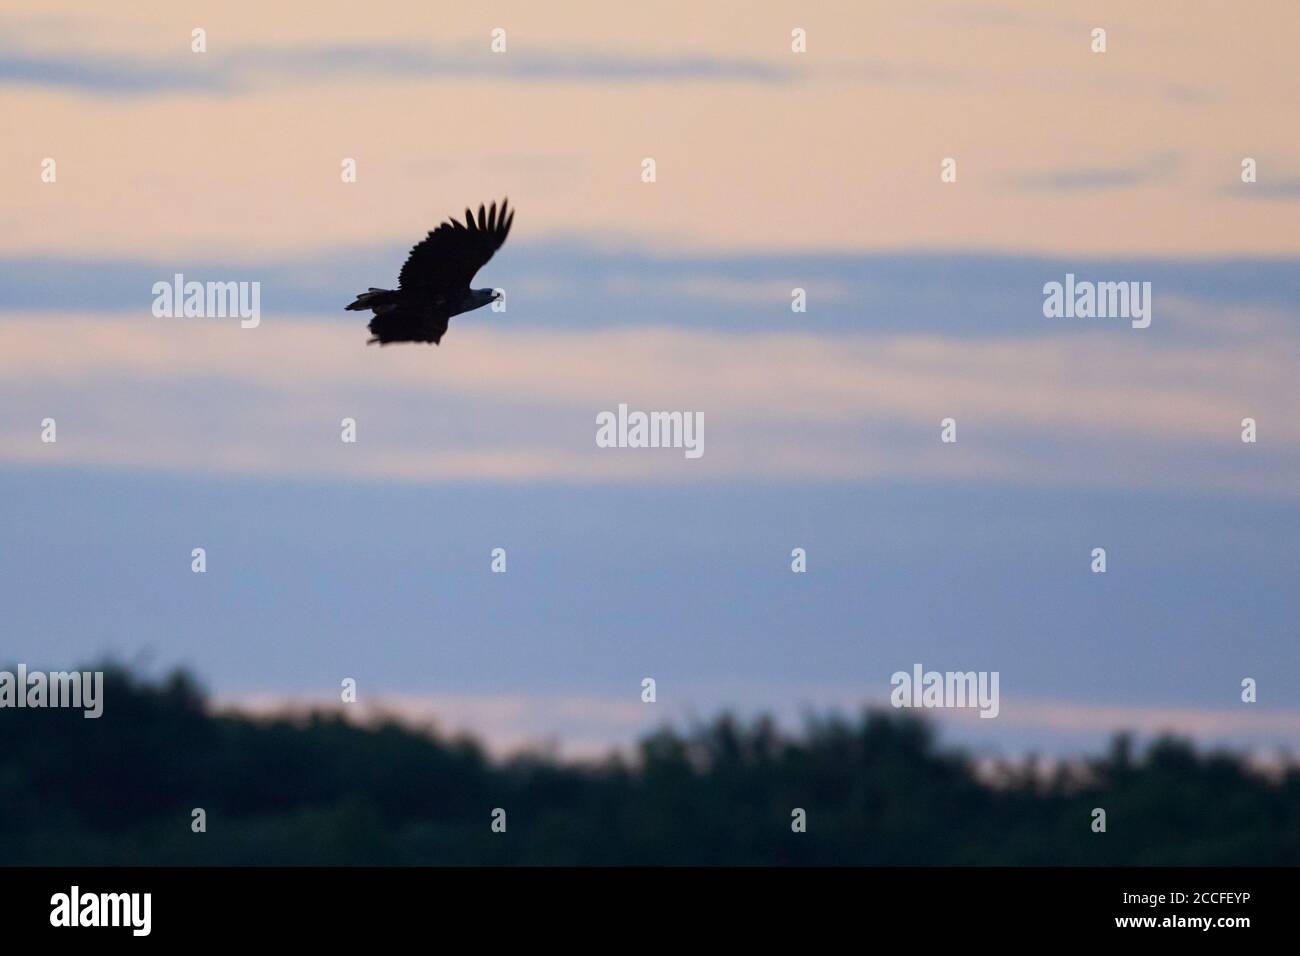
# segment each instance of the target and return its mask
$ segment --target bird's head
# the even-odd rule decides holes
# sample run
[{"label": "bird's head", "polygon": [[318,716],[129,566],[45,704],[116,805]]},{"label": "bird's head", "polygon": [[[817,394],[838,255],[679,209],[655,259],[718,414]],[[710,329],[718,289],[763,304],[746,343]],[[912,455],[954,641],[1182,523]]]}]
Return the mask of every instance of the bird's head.
[{"label": "bird's head", "polygon": [[484,306],[503,299],[503,293],[498,289],[487,288],[470,290],[475,303],[476,308]]}]

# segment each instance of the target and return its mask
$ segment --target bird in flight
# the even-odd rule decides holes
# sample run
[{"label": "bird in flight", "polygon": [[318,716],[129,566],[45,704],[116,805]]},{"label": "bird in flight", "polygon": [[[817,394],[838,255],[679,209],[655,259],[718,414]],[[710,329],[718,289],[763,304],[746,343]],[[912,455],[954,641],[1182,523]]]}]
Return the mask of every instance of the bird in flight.
[{"label": "bird in flight", "polygon": [[454,218],[442,223],[413,248],[400,273],[397,290],[370,288],[345,308],[354,311],[373,310],[374,316],[368,327],[373,337],[367,343],[421,342],[438,344],[447,330],[450,317],[485,306],[501,298],[497,289],[470,289],[470,282],[504,242],[513,223],[514,213],[503,199],[499,211],[495,201],[488,210],[481,203],[476,219],[471,209],[466,209],[464,225]]}]

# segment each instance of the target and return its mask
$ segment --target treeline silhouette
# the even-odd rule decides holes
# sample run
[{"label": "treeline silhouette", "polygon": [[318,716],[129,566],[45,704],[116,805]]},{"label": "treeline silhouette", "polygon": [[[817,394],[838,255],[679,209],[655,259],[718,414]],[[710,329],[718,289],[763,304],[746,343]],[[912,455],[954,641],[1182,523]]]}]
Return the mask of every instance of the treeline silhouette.
[{"label": "treeline silhouette", "polygon": [[[666,729],[643,739],[635,758],[574,765],[535,753],[498,763],[471,740],[444,738],[393,723],[363,727],[329,714],[267,720],[211,712],[197,683],[182,671],[153,680],[106,667],[104,717],[90,721],[74,710],[0,710],[0,864],[720,864],[763,865],[1000,864],[1275,865],[1300,863],[1300,771],[1269,780],[1249,772],[1237,756],[1203,754],[1184,742],[1160,740],[1138,757],[1120,736],[1107,755],[1070,770],[1004,765],[994,786],[982,781],[965,754],[938,749],[927,723],[892,711],[865,714],[860,720],[814,719],[799,736],[784,735],[768,719],[745,723],[724,717],[684,733]],[[506,809],[507,833],[490,831],[492,809]],[[191,810],[206,810],[207,833],[191,832]],[[1094,807],[1106,809],[1107,833],[1091,830]],[[792,809],[807,813],[807,833],[792,833]]]}]

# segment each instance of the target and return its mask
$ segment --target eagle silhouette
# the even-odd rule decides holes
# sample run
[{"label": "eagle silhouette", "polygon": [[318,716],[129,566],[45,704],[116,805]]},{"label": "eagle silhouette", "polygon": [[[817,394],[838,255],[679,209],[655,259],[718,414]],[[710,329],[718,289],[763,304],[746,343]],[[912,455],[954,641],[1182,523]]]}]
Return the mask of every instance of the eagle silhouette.
[{"label": "eagle silhouette", "polygon": [[513,222],[514,210],[508,209],[508,200],[503,200],[499,209],[494,201],[488,210],[480,203],[476,220],[472,210],[466,208],[464,225],[454,218],[442,223],[413,248],[400,273],[397,290],[370,288],[345,308],[351,311],[373,310],[374,316],[368,327],[373,337],[367,343],[421,342],[438,344],[447,330],[450,317],[485,306],[501,298],[497,289],[470,289],[470,282],[504,242]]}]

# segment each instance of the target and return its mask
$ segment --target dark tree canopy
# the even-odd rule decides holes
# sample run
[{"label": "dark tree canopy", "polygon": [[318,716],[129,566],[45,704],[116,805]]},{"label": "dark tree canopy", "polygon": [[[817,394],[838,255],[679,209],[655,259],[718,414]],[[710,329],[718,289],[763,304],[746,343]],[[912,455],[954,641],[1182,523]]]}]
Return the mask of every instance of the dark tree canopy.
[{"label": "dark tree canopy", "polygon": [[[77,710],[0,710],[0,864],[948,864],[1279,865],[1300,863],[1300,770],[1269,780],[1250,772],[1238,756],[1202,754],[1186,744],[1165,739],[1136,756],[1123,740],[1079,774],[1021,764],[1004,766],[996,787],[980,781],[964,753],[938,749],[927,725],[894,711],[811,721],[800,736],[787,735],[766,719],[747,723],[724,717],[685,732],[665,729],[644,739],[635,758],[575,766],[538,754],[495,763],[470,739],[450,739],[390,723],[364,728],[324,714],[271,720],[213,713],[201,691],[184,674],[151,683],[116,669],[106,674],[104,718],[86,721]],[[189,828],[194,807],[204,807],[220,838],[197,838]],[[493,807],[508,807],[510,840],[493,839],[489,818]],[[1107,834],[1091,832],[1091,810],[1101,805],[1108,812]],[[792,809],[807,811],[807,833],[791,832]]]}]

